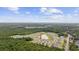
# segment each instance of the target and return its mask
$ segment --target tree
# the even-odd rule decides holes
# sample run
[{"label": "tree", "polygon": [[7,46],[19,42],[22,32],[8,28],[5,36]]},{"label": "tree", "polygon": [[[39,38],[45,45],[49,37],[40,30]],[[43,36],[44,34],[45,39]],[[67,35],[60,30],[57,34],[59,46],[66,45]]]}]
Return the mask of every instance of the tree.
[{"label": "tree", "polygon": [[33,39],[29,37],[25,38],[22,38],[26,41],[32,41]]}]

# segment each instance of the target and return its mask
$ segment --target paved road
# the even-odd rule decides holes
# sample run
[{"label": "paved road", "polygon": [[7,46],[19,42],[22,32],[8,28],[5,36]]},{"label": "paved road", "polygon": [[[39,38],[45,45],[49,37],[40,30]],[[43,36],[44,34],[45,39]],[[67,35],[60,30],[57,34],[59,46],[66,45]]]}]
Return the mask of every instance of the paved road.
[{"label": "paved road", "polygon": [[69,51],[69,41],[70,35],[68,33],[68,36],[66,40],[65,51]]}]

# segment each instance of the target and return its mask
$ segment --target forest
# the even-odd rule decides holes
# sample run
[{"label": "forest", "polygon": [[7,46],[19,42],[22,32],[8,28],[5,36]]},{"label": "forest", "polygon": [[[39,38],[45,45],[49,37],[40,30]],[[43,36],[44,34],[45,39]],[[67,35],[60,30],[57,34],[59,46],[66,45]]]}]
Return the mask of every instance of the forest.
[{"label": "forest", "polygon": [[[24,28],[28,25],[26,24],[6,24],[2,23],[4,24],[0,24],[0,51],[64,51],[64,49],[62,49],[51,47],[52,48],[38,44],[31,43],[31,42],[29,41],[34,39],[30,38],[25,38],[19,39],[10,38],[10,36],[15,35],[26,35],[31,34],[37,32],[54,32],[58,34],[60,35],[58,36],[63,35],[65,35],[63,33],[67,31],[69,31],[73,34],[76,34],[76,39],[78,39],[79,34],[79,30],[77,29],[79,29],[77,25],[76,27],[77,24],[42,24],[44,25],[39,24],[35,25],[37,24],[32,24],[29,26],[38,26],[36,27],[40,26],[44,27],[42,26],[46,26],[48,27],[42,28]],[[72,51],[77,50],[79,50],[77,46],[74,44],[73,43],[70,47],[70,48]],[[49,26],[47,25],[51,25]],[[29,40],[27,39],[31,39]]]}]

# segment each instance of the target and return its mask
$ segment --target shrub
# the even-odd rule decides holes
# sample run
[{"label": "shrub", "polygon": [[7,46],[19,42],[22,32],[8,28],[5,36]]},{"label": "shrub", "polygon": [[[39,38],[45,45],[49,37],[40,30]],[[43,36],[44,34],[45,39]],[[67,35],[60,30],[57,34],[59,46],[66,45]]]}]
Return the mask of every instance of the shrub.
[{"label": "shrub", "polygon": [[25,38],[22,38],[26,41],[32,41],[33,39],[29,37]]}]

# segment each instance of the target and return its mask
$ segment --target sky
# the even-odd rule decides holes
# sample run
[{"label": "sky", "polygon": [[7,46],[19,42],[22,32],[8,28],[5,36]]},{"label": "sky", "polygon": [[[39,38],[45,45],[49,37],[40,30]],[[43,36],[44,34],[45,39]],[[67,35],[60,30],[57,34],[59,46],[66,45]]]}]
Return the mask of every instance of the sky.
[{"label": "sky", "polygon": [[12,22],[14,23],[15,22],[22,22],[26,23],[31,22],[36,22],[41,23],[39,22],[53,23],[79,23],[79,8],[77,7],[0,7],[0,22],[7,22],[5,23],[9,22],[13,23]]}]

